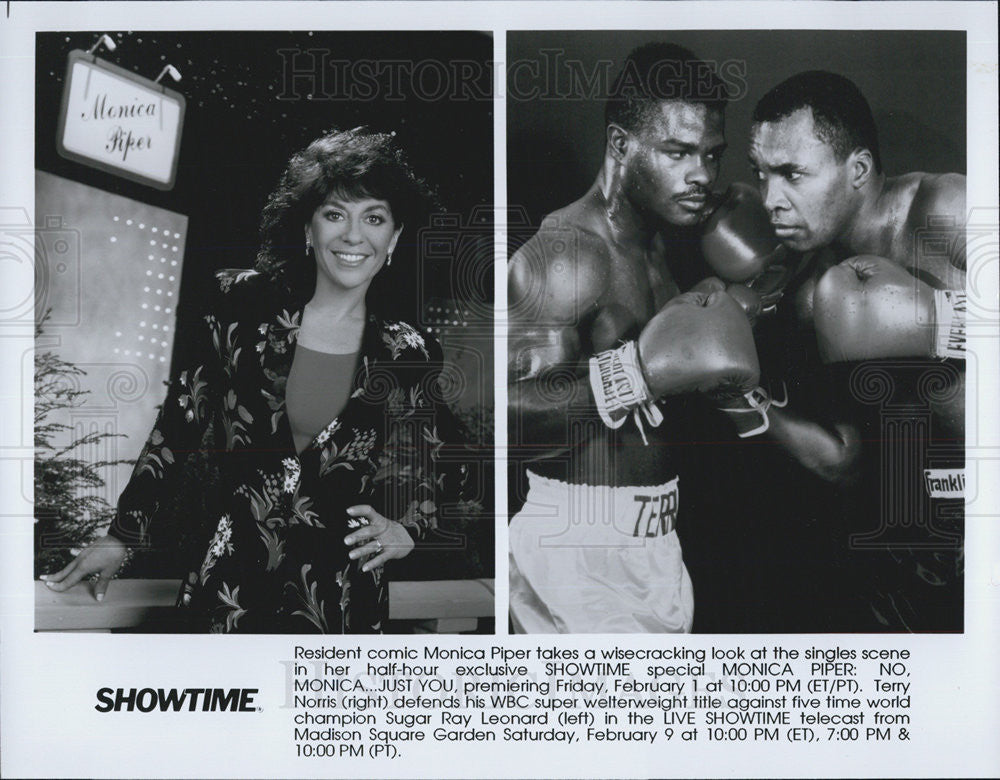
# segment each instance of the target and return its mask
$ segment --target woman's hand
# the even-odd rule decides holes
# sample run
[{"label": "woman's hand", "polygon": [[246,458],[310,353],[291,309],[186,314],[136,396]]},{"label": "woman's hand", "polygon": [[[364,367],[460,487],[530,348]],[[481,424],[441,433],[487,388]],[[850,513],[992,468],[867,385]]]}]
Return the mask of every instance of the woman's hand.
[{"label": "woman's hand", "polygon": [[94,583],[94,596],[97,601],[102,601],[110,581],[121,566],[127,554],[127,546],[120,540],[112,536],[105,536],[83,549],[70,564],[54,574],[40,575],[40,579],[53,591],[62,592],[68,589],[83,579],[95,573],[98,575]]},{"label": "woman's hand", "polygon": [[409,554],[415,545],[410,535],[400,523],[386,518],[368,505],[356,505],[347,509],[348,514],[355,518],[366,518],[368,524],[353,531],[344,540],[347,545],[355,547],[349,553],[349,557],[353,560],[371,556],[360,568],[365,572],[383,565],[389,560],[402,558]]}]

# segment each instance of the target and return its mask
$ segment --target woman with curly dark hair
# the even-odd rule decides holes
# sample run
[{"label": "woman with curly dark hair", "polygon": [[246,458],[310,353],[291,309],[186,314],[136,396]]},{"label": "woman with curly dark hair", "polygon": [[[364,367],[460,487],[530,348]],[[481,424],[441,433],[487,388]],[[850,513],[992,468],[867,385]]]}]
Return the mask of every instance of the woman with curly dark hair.
[{"label": "woman with curly dark hair", "polygon": [[359,129],[329,132],[292,157],[279,185],[264,207],[256,270],[222,270],[196,357],[171,385],[166,401],[120,501],[108,536],[87,548],[64,570],[41,578],[56,591],[96,573],[95,596],[100,599],[130,546],[151,545],[156,511],[182,467],[182,454],[199,449],[207,430],[220,467],[219,513],[200,524],[199,542],[179,599],[196,631],[369,633],[381,631],[389,610],[383,564],[406,555],[435,523],[440,495],[458,487],[466,470],[439,468],[444,432],[454,430],[437,388],[442,356],[436,341],[400,313],[417,309],[413,287],[391,277],[416,246],[401,239],[408,229],[413,233],[434,207],[433,191],[412,170],[393,136]]}]

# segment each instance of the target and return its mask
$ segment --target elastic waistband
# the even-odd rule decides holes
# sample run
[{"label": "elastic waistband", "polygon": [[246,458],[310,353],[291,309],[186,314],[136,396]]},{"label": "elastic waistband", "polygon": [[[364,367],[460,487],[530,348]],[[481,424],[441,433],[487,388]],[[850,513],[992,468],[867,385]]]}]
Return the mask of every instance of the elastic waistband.
[{"label": "elastic waistband", "polygon": [[[561,518],[575,526],[589,528],[598,533],[596,538],[601,544],[626,537],[636,540],[667,536],[675,530],[680,500],[678,476],[660,485],[615,487],[603,485],[573,484],[535,474],[528,470],[529,489],[525,504],[518,516],[526,521],[537,522]],[[605,528],[609,535],[606,540],[596,529]]]},{"label": "elastic waistband", "polygon": [[631,499],[637,495],[646,495],[667,492],[676,488],[678,484],[678,477],[674,477],[670,480],[659,485],[639,486],[613,486],[570,483],[554,478],[539,475],[527,469],[530,490],[539,492],[543,494],[553,494],[557,493],[562,496],[570,494],[581,497],[597,495]]}]

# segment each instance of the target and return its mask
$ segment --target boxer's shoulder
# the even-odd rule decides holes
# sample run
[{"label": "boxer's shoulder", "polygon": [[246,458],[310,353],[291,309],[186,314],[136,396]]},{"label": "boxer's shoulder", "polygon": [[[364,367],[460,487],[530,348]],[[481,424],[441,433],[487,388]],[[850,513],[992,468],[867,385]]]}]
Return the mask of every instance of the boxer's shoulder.
[{"label": "boxer's shoulder", "polygon": [[[961,286],[964,282],[952,278],[956,272],[964,268],[963,241],[941,242],[949,231],[961,231],[965,223],[965,176],[957,173],[938,173],[912,172],[886,179],[876,210],[869,215],[870,225],[879,236],[880,246],[869,251],[891,259],[934,286]],[[945,253],[940,249],[946,242],[950,248]],[[923,241],[925,236],[934,240]]]},{"label": "boxer's shoulder", "polygon": [[[964,241],[947,239],[950,233],[956,239],[964,229],[966,221],[966,177],[960,174],[950,173],[941,174],[916,173],[908,175],[911,195],[906,206],[904,227],[900,234],[901,250],[906,259],[905,265],[934,287],[959,288],[965,287],[963,273],[965,268]],[[950,247],[942,254],[942,246]],[[930,240],[921,240],[925,236]]]},{"label": "boxer's shoulder", "polygon": [[914,181],[913,196],[910,205],[908,221],[913,229],[929,227],[928,220],[932,218],[946,220],[954,220],[957,227],[965,223],[966,186],[966,176],[955,173],[936,174],[918,173],[909,176],[919,177]]},{"label": "boxer's shoulder", "polygon": [[579,311],[595,304],[609,284],[613,258],[607,241],[584,222],[573,220],[563,211],[547,216],[537,233],[512,256],[508,268],[509,302],[513,304],[533,299],[550,314],[565,310]]},{"label": "boxer's shoulder", "polygon": [[905,216],[903,222],[910,230],[927,227],[928,217],[953,218],[960,223],[964,221],[966,176],[955,173],[940,173],[911,172],[887,179],[883,195],[885,214]]}]

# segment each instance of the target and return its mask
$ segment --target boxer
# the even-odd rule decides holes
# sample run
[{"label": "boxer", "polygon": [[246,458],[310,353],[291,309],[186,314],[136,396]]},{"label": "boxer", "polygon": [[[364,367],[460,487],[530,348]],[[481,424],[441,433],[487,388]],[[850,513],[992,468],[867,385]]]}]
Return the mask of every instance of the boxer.
[{"label": "boxer", "polygon": [[[813,360],[851,368],[852,388],[838,387],[839,400],[853,401],[853,424],[870,443],[862,459],[861,478],[866,485],[858,514],[879,530],[854,538],[854,544],[880,545],[890,553],[861,574],[850,578],[866,582],[866,616],[875,630],[961,630],[961,495],[934,488],[933,473],[948,473],[953,483],[963,461],[965,265],[963,230],[965,215],[965,177],[958,174],[909,173],[889,178],[882,170],[876,127],[868,102],[853,83],[837,74],[815,71],[798,74],[776,86],[761,99],[754,110],[749,155],[772,226],[785,248],[804,254],[803,270],[786,294],[789,326],[816,332]],[[890,384],[884,407],[874,408],[865,376]],[[878,449],[888,438],[907,451],[888,464]],[[901,544],[894,540],[903,526],[923,529],[923,535]],[[893,420],[906,405],[928,414]]]},{"label": "boxer", "polygon": [[530,458],[526,502],[510,524],[510,608],[512,625],[517,632],[683,632],[692,628],[693,593],[676,532],[678,514],[685,501],[676,446],[686,415],[684,399],[700,392],[723,404],[757,387],[758,363],[749,322],[734,299],[721,290],[701,289],[682,294],[670,267],[671,237],[686,229],[697,230],[711,209],[710,193],[724,149],[724,88],[707,64],[682,47],[654,42],[631,52],[606,104],[605,159],[593,185],[580,199],[548,215],[541,228],[509,261],[509,434],[512,445]]}]

